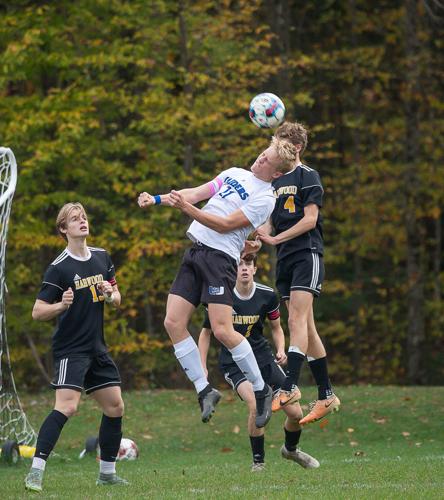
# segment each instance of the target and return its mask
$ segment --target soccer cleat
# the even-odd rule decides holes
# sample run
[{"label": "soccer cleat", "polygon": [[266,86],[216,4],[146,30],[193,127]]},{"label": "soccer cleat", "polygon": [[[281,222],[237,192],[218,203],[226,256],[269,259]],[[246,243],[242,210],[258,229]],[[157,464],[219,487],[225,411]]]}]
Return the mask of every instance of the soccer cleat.
[{"label": "soccer cleat", "polygon": [[254,462],[251,467],[251,472],[260,472],[265,470],[265,464],[261,462]]},{"label": "soccer cleat", "polygon": [[297,448],[293,451],[288,451],[284,444],[281,448],[281,453],[282,457],[288,460],[291,460],[297,463],[304,468],[310,469],[314,468],[318,468],[321,464],[315,458]]},{"label": "soccer cleat", "polygon": [[273,394],[271,387],[266,383],[261,391],[256,391],[254,392],[256,400],[256,413],[255,424],[257,428],[262,428],[267,424],[271,417],[272,413],[271,409]]},{"label": "soccer cleat", "polygon": [[281,391],[280,389],[273,395],[272,404],[272,412],[275,412],[281,409],[282,409],[282,407],[280,403],[280,395]]},{"label": "soccer cleat", "polygon": [[32,491],[41,492],[42,490],[42,484],[44,471],[40,469],[35,468],[31,468],[30,472],[27,475],[25,479],[25,489]]},{"label": "soccer cleat", "polygon": [[279,395],[279,403],[281,408],[289,404],[295,403],[301,399],[301,393],[298,387],[293,385],[290,391],[282,390],[281,388]]},{"label": "soccer cleat", "polygon": [[201,416],[202,422],[206,423],[210,420],[212,415],[215,411],[215,408],[221,398],[220,392],[213,388],[212,388],[203,395],[198,397],[199,404],[201,409]]},{"label": "soccer cleat", "polygon": [[310,412],[303,418],[299,422],[300,425],[304,425],[308,424],[313,423],[323,418],[330,413],[338,411],[341,403],[338,397],[333,394],[332,396],[326,399],[322,400],[317,400],[310,404]]},{"label": "soccer cleat", "polygon": [[129,485],[128,481],[124,479],[119,477],[116,473],[107,474],[103,473],[99,473],[99,477],[96,481],[96,485]]}]

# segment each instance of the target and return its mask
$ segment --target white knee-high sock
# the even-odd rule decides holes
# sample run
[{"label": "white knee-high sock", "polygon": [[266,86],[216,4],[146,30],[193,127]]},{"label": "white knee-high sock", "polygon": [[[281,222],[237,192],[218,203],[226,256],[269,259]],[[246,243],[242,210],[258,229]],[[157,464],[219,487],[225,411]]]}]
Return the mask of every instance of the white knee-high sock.
[{"label": "white knee-high sock", "polygon": [[174,344],[175,355],[189,379],[194,385],[197,392],[198,393],[204,389],[208,385],[208,381],[205,375],[200,356],[198,348],[193,338],[190,336],[184,340]]},{"label": "white knee-high sock", "polygon": [[265,384],[263,379],[255,357],[250,344],[247,339],[243,339],[237,346],[229,350],[232,355],[233,360],[251,383],[255,392],[263,389]]}]

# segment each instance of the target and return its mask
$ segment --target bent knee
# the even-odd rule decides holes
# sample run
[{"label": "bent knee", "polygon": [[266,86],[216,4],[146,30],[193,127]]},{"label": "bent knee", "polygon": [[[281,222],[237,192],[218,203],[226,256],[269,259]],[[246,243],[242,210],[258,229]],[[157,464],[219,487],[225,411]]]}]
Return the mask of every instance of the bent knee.
[{"label": "bent knee", "polygon": [[76,414],[76,413],[78,409],[78,404],[72,403],[64,403],[66,404],[58,405],[54,408],[60,412],[64,414],[65,416],[69,418]]}]

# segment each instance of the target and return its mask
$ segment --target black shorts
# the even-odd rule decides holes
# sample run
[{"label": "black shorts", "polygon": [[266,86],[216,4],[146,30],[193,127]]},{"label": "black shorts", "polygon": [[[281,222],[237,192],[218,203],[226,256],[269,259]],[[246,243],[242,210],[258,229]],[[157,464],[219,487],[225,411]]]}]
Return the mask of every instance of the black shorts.
[{"label": "black shorts", "polygon": [[185,252],[180,268],[170,290],[170,294],[178,295],[185,299],[196,307],[200,304],[220,304],[233,305],[233,290],[235,286],[237,275],[237,264],[235,260],[227,254],[223,252],[199,243],[195,243],[192,247]]},{"label": "black shorts", "polygon": [[[271,386],[274,393],[281,388],[286,378],[285,372],[283,370],[275,361],[270,361],[270,363],[259,367],[263,378],[266,383]],[[247,379],[235,362],[233,364],[228,365],[224,365],[220,367],[221,370],[224,375],[226,381],[230,384],[233,389],[237,391],[238,386]]]},{"label": "black shorts", "polygon": [[276,271],[276,286],[280,294],[282,300],[288,300],[291,291],[296,290],[300,290],[310,292],[315,296],[319,296],[320,294],[325,273],[323,259],[322,255],[315,252],[307,251],[299,251],[277,262]]},{"label": "black shorts", "polygon": [[96,355],[88,356],[75,355],[57,359],[54,361],[55,369],[54,381],[51,384],[54,389],[70,389],[78,391],[84,390],[88,394],[102,388],[113,386],[117,386],[121,384],[120,374],[114,362],[108,353],[104,353]]}]

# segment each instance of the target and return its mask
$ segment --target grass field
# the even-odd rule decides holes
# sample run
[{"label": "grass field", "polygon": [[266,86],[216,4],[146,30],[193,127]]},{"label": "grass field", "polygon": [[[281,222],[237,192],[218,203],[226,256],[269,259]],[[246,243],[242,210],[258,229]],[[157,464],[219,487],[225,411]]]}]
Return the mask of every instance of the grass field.
[{"label": "grass field", "polygon": [[[250,473],[251,458],[246,430],[246,407],[227,390],[217,412],[209,424],[201,424],[194,391],[138,391],[125,394],[126,410],[124,436],[136,440],[140,450],[140,458],[136,461],[117,464],[119,473],[132,483],[127,487],[95,487],[98,466],[93,457],[77,458],[87,436],[96,435],[101,415],[94,402],[85,397],[78,414],[66,425],[56,449],[57,454],[48,463],[42,498],[88,499],[97,498],[221,498],[311,498],[315,499],[382,498],[444,498],[444,388],[337,387],[343,403],[341,412],[306,429],[302,434],[301,447],[321,461],[321,468],[314,470],[306,470],[280,457],[279,450],[283,440],[283,416],[278,413],[272,419],[266,430],[266,472]],[[5,499],[27,498],[37,494],[24,492],[23,481],[31,460],[25,460],[17,466],[0,465],[0,498]],[[21,397],[28,415],[36,429],[51,408],[53,394],[49,391],[41,395]],[[304,388],[303,397],[315,396],[314,388]]]}]

